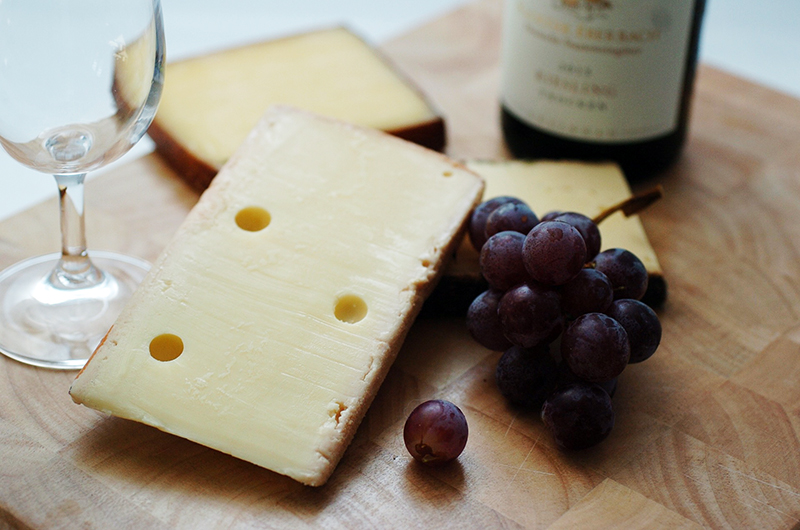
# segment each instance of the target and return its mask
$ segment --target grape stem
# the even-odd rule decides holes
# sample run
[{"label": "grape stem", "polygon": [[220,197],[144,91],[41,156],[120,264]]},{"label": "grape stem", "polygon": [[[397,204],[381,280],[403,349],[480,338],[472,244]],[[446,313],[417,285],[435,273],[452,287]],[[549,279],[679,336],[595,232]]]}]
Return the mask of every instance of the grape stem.
[{"label": "grape stem", "polygon": [[651,189],[634,195],[602,211],[591,220],[597,225],[614,213],[620,211],[627,217],[635,214],[643,210],[659,199],[663,196],[663,189],[660,184]]}]

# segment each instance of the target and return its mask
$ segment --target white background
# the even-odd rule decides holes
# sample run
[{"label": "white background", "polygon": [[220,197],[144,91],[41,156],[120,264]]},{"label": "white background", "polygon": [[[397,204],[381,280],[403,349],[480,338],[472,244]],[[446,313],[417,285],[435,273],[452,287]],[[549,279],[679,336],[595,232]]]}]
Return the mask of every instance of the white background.
[{"label": "white background", "polygon": [[[230,46],[303,30],[344,23],[376,45],[463,5],[469,0],[404,0],[400,2],[385,2],[373,0],[227,0],[223,2],[207,0],[162,0],[168,57],[172,60]],[[800,0],[708,0],[701,40],[701,61],[800,98]],[[26,169],[0,150],[0,219],[8,217],[54,195],[56,188],[52,177]],[[152,143],[147,137],[115,165],[152,151]]]}]

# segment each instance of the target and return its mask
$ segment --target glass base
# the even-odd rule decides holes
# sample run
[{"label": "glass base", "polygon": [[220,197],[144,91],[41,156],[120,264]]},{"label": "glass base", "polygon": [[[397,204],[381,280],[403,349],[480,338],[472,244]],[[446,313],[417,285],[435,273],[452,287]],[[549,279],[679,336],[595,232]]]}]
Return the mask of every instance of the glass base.
[{"label": "glass base", "polygon": [[25,364],[54,369],[81,369],[115,321],[128,300],[150,268],[146,261],[113,252],[89,251],[89,257],[102,275],[101,281],[89,287],[71,288],[55,284],[49,279],[62,255],[53,254],[27,259],[0,272],[0,353]]}]

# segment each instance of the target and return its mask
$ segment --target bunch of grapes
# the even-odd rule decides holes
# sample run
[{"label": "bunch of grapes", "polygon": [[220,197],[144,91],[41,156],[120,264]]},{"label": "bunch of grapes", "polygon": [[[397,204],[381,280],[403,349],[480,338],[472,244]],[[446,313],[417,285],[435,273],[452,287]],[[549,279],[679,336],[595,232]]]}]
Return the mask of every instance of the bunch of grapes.
[{"label": "bunch of grapes", "polygon": [[473,245],[479,250],[481,271],[490,287],[473,301],[467,313],[467,327],[476,341],[488,348],[504,352],[496,367],[496,379],[500,392],[513,404],[541,410],[542,419],[561,448],[578,449],[593,446],[607,437],[615,423],[611,397],[616,389],[617,378],[628,364],[641,362],[653,355],[661,339],[661,326],[655,312],[640,300],[647,290],[648,274],[642,262],[628,250],[612,249],[601,252],[601,237],[596,223],[584,215],[573,212],[551,212],[539,219],[526,203],[514,197],[499,197],[484,202],[475,209],[470,219],[469,236]]}]

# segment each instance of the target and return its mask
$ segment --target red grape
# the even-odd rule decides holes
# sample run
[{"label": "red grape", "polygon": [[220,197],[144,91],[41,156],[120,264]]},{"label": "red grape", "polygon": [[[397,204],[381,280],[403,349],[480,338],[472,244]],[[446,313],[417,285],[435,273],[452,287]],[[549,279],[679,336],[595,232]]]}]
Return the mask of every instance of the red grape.
[{"label": "red grape", "polygon": [[523,245],[523,259],[528,272],[534,280],[547,285],[562,285],[579,273],[586,260],[586,246],[582,236],[573,226],[565,222],[556,220],[538,223],[528,234]]},{"label": "red grape", "polygon": [[482,247],[479,260],[481,272],[491,287],[502,290],[506,290],[525,281],[528,277],[522,258],[522,249],[525,239],[525,235],[512,231],[503,231],[491,236]]},{"label": "red grape", "polygon": [[576,276],[565,284],[562,289],[562,308],[567,317],[574,318],[587,313],[596,312],[603,312],[609,307],[613,300],[613,292],[611,283],[602,272],[592,269],[582,269]]},{"label": "red grape", "polygon": [[504,334],[513,344],[524,347],[533,347],[543,342],[554,339],[563,327],[563,318],[560,307],[560,301],[558,293],[551,289],[533,282],[528,282],[515,287],[504,294],[498,306],[498,313]]},{"label": "red grape", "polygon": [[584,449],[593,446],[602,441],[608,436],[614,424],[615,416],[609,394],[599,386],[595,384],[576,382],[557,390],[545,402],[541,411],[542,420],[553,435],[557,445],[562,448],[572,450]]},{"label": "red grape", "polygon": [[630,350],[626,331],[616,320],[604,314],[598,313],[589,313],[579,317],[569,325],[562,335],[561,344],[561,350],[562,358],[574,374],[581,379],[590,382],[597,383],[611,380],[619,375],[627,365],[630,355]]},{"label": "red grape", "polygon": [[586,261],[590,261],[599,253],[601,246],[601,235],[598,226],[588,217],[582,214],[574,212],[564,212],[553,219],[565,222],[576,228],[583,238],[586,245],[587,254]]},{"label": "red grape", "polygon": [[423,403],[414,409],[406,421],[403,434],[406,447],[414,459],[426,465],[433,466],[441,465],[451,461],[458,457],[466,446],[468,435],[468,427],[465,416],[457,406],[447,401],[441,400],[431,400]]},{"label": "red grape", "polygon": [[504,204],[509,203],[523,203],[520,199],[508,196],[503,196],[490,199],[481,203],[474,209],[470,217],[468,231],[470,239],[475,249],[480,252],[481,249],[487,238],[485,234],[486,230],[486,223],[489,216],[492,212]]},{"label": "red grape", "polygon": [[636,300],[628,299],[621,299],[613,302],[611,306],[606,313],[620,323],[626,331],[630,347],[630,355],[629,364],[645,361],[652,356],[660,343],[662,331],[660,322],[655,312],[645,304]]},{"label": "red grape", "polygon": [[639,300],[646,293],[648,282],[648,274],[642,262],[632,252],[622,249],[617,248],[604,251],[595,257],[595,269],[604,273],[609,279],[614,290],[614,299],[632,299]]},{"label": "red grape", "polygon": [[494,210],[488,217],[486,222],[485,235],[488,238],[497,233],[504,231],[513,231],[526,235],[539,221],[535,214],[526,203],[506,203]]},{"label": "red grape", "polygon": [[478,296],[471,304],[468,310],[466,320],[468,331],[477,342],[487,348],[497,351],[503,351],[511,346],[511,342],[504,336],[497,309],[499,302],[504,293],[494,289],[489,289]]}]

